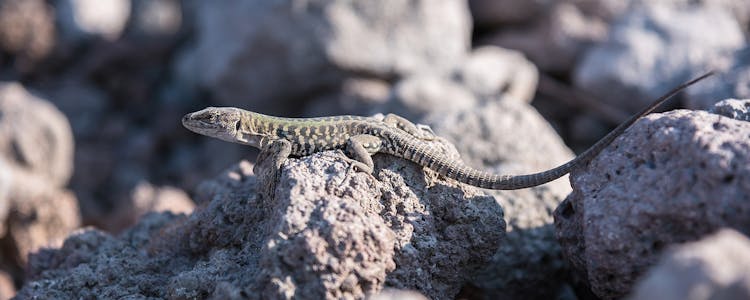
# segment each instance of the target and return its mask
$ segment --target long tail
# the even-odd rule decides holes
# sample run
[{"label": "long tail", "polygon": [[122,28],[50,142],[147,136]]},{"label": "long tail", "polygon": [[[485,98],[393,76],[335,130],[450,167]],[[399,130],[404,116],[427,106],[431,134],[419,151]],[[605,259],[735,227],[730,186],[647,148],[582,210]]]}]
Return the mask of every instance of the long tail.
[{"label": "long tail", "polygon": [[[540,185],[559,178],[592,159],[640,118],[651,112],[676,94],[699,81],[711,76],[714,72],[712,71],[680,85],[659,98],[645,108],[622,123],[588,149],[573,159],[555,168],[537,173],[524,175],[504,175],[494,174],[472,168],[460,163],[453,162],[436,153],[431,153],[424,155],[408,155],[406,158],[428,167],[445,176],[467,184],[483,188],[499,190],[509,190],[526,188]],[[420,146],[411,145],[410,154],[421,152],[412,150]]]}]

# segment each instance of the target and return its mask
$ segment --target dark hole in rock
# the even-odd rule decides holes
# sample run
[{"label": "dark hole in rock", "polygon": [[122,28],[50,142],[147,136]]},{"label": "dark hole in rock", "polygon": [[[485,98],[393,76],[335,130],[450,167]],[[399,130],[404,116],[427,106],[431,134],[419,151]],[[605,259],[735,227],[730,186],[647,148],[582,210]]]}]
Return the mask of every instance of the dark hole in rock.
[{"label": "dark hole in rock", "polygon": [[572,217],[575,213],[575,211],[570,202],[563,202],[561,208],[561,213],[562,217],[567,218],[565,219]]}]

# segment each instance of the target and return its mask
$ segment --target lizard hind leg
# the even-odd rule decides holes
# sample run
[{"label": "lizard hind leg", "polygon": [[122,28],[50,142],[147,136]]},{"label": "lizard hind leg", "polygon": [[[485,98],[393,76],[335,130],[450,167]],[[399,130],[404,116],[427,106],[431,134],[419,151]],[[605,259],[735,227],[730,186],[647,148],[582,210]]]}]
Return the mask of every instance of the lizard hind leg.
[{"label": "lizard hind leg", "polygon": [[431,141],[436,139],[434,133],[430,127],[426,125],[422,124],[415,124],[404,118],[395,114],[389,114],[384,117],[383,122],[391,126],[393,126],[419,139],[427,141]]},{"label": "lizard hind leg", "polygon": [[357,135],[350,137],[347,141],[345,149],[345,154],[351,159],[350,162],[353,166],[366,173],[371,174],[373,171],[374,165],[371,156],[380,150],[382,143],[381,139],[372,135],[363,134],[361,135]]},{"label": "lizard hind leg", "polygon": [[357,169],[371,176],[374,169],[374,164],[371,156],[379,151],[382,144],[381,139],[375,136],[363,134],[364,135],[357,135],[350,137],[347,141],[344,152],[350,165],[345,176],[340,183],[346,182],[349,177],[351,172]]}]

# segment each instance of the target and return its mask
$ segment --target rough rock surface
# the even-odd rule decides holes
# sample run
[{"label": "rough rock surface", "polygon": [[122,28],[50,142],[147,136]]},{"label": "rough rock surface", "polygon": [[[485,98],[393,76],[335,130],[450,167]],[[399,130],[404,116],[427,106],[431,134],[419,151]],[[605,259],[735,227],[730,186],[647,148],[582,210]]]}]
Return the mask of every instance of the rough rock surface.
[{"label": "rough rock surface", "polygon": [[[473,273],[485,264],[498,247],[505,231],[502,209],[493,199],[473,188],[443,180],[412,163],[385,155],[375,155],[375,177],[360,173],[347,174],[349,167],[334,152],[324,152],[300,159],[289,159],[282,167],[276,184],[271,184],[276,176],[254,176],[249,172],[250,164],[242,163],[214,181],[203,184],[199,193],[202,205],[190,216],[177,216],[167,213],[146,215],[138,225],[117,238],[95,231],[87,231],[69,238],[61,249],[45,250],[34,256],[29,264],[31,281],[19,293],[19,297],[84,298],[92,296],[115,298],[127,295],[134,296],[180,298],[206,297],[223,298],[249,297],[254,298],[329,297],[338,298],[361,297],[388,287],[417,290],[432,299],[451,299]],[[262,159],[255,168],[258,174],[269,174],[270,161]],[[261,190],[274,185],[274,190]],[[93,285],[89,282],[108,282]],[[270,199],[260,195],[274,195]]]},{"label": "rough rock surface", "polygon": [[219,3],[200,3],[198,8],[197,43],[184,54],[178,69],[180,74],[196,78],[185,78],[209,89],[220,103],[250,108],[264,112],[276,112],[313,92],[332,87],[347,73],[369,74],[386,79],[418,72],[437,72],[452,68],[462,60],[469,48],[471,26],[467,3],[457,0],[423,1],[401,0],[355,2],[330,0],[313,2],[295,0],[270,2],[227,1]]},{"label": "rough rock surface", "polygon": [[[566,267],[554,234],[552,212],[570,191],[569,180],[565,177],[554,182],[533,188],[513,191],[488,191],[504,209],[508,230],[505,241],[495,254],[492,260],[474,282],[488,298],[498,299],[539,298],[551,298],[556,296],[565,284]],[[423,122],[431,125],[435,132],[455,144],[464,161],[478,168],[505,174],[524,174],[551,168],[572,158],[572,153],[543,118],[528,104],[510,99],[494,99],[468,109],[434,113],[426,117]]]},{"label": "rough rock surface", "polygon": [[[358,79],[364,84],[342,91],[339,96],[321,100],[314,105],[324,112],[367,114],[346,109],[340,111],[346,100],[351,107],[367,107],[373,111],[395,112],[416,122],[430,125],[437,135],[445,138],[457,146],[462,159],[474,167],[509,174],[529,173],[553,167],[573,157],[571,152],[544,119],[527,103],[498,91],[493,95],[481,95],[464,80],[459,69],[453,79],[432,75],[411,76],[397,83],[390,94],[388,83]],[[552,212],[571,190],[566,177],[552,183],[529,189],[514,191],[488,191],[506,211],[505,217],[508,227],[508,236],[487,267],[472,284],[491,297],[520,298],[531,295],[545,298],[554,297],[565,284],[566,267],[552,227]],[[490,62],[497,58],[508,59],[503,65],[523,66],[529,63],[515,52],[498,51],[509,55],[494,56],[496,48],[490,47],[488,58]],[[507,80],[491,67],[476,65],[465,71],[491,78]],[[535,85],[534,81],[522,83],[511,80],[502,84],[506,87],[516,85],[520,86]],[[495,85],[494,80],[489,80],[489,86]]]},{"label": "rough rock surface", "polygon": [[703,8],[695,7],[673,10],[663,6],[649,6],[643,9],[633,11],[614,24],[610,30],[608,41],[589,50],[575,71],[575,85],[608,103],[619,106],[631,111],[635,111],[675,86],[712,68],[724,56],[743,47],[746,41],[739,24],[726,10],[715,8]]},{"label": "rough rock surface", "polygon": [[710,112],[721,115],[731,118],[743,121],[750,121],[750,99],[725,99],[715,104],[710,111]]},{"label": "rough rock surface", "polygon": [[585,172],[577,171],[570,174],[574,192],[554,211],[558,238],[569,261],[579,277],[587,281],[595,294],[603,298],[619,298],[630,292],[636,279],[657,261],[658,255],[667,245],[695,240],[722,227],[731,227],[747,233],[750,226],[750,197],[750,123],[700,111],[677,110],[662,114],[653,114],[641,120],[590,163]]},{"label": "rough rock surface", "polygon": [[504,98],[491,100],[472,107],[454,110],[449,112],[437,111],[423,118],[421,122],[431,126],[437,135],[444,137],[455,145],[463,160],[472,166],[493,168],[496,172],[505,173],[531,172],[544,170],[565,162],[574,156],[550,125],[528,104]]},{"label": "rough rock surface", "polygon": [[667,252],[658,263],[637,285],[635,291],[629,298],[634,299],[661,299],[668,300],[691,299],[697,300],[720,299],[750,299],[750,240],[739,232],[729,229],[724,229],[698,241],[677,246]]}]

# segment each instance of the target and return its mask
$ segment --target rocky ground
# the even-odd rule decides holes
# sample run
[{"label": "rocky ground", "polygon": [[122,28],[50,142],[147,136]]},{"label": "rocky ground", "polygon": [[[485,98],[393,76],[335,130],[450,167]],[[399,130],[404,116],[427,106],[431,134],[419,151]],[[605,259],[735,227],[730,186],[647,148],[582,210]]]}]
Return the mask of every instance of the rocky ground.
[{"label": "rocky ground", "polygon": [[[750,299],[750,157],[750,6],[743,0],[584,1],[470,0],[305,1],[81,0],[0,0],[0,298],[36,299],[99,298],[157,299],[327,298],[418,299]],[[288,160],[277,174],[255,150],[192,134],[180,126],[181,115],[209,106],[234,106],[269,114],[288,116],[395,113],[430,126],[442,139],[435,146],[477,168],[512,174],[541,171],[571,159],[632,113],[675,86],[712,68],[718,74],[684,91],[665,111],[643,118],[588,165],[553,183],[517,191],[489,191],[463,185],[399,158],[376,154],[374,174],[347,174],[348,166],[340,153],[328,152]]]}]

